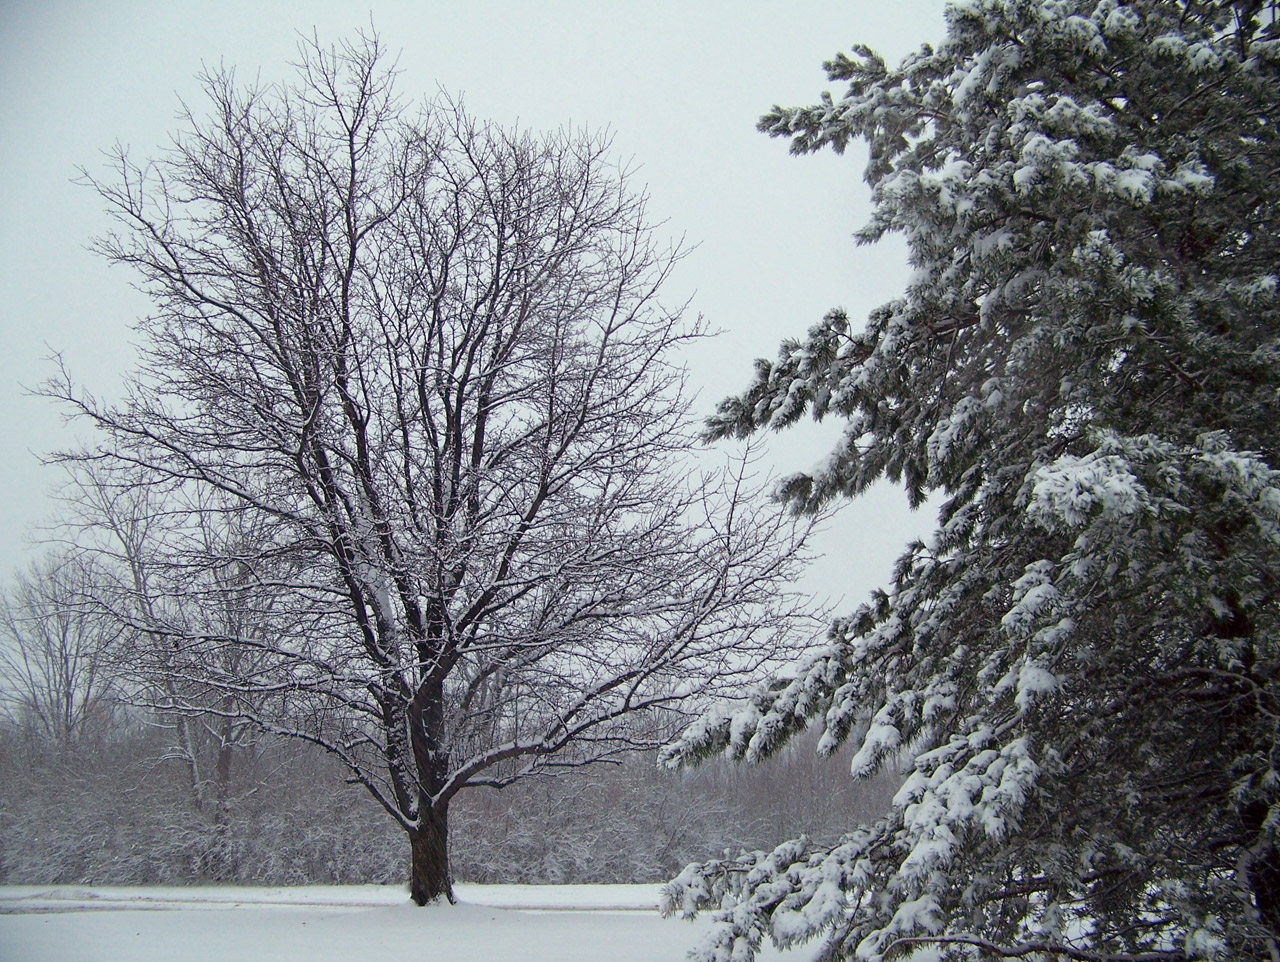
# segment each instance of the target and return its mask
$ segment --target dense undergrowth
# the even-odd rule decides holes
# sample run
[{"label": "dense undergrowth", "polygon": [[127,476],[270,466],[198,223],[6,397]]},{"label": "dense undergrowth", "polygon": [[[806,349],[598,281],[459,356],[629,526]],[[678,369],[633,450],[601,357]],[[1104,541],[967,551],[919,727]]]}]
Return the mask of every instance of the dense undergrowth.
[{"label": "dense undergrowth", "polygon": [[[343,785],[333,763],[318,750],[265,740],[238,751],[226,787],[206,786],[204,805],[194,805],[188,770],[164,730],[135,725],[65,746],[13,730],[0,731],[0,884],[177,884],[181,883],[308,884],[399,883],[406,875],[404,838],[360,787]],[[754,769],[715,765],[687,775],[658,771],[649,755],[579,770],[554,779],[519,784],[499,792],[482,789],[464,793],[452,808],[452,868],[457,880],[487,883],[610,883],[663,881],[708,852],[761,848],[780,832],[799,831],[835,837],[849,820],[884,807],[891,782],[855,786],[841,762],[815,758],[810,745],[801,746]]]}]

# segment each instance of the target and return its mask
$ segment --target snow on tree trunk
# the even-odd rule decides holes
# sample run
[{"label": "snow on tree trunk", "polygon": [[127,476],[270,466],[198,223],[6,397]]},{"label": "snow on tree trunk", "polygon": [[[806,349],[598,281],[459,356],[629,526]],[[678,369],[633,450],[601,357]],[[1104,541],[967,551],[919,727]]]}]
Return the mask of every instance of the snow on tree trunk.
[{"label": "snow on tree trunk", "polygon": [[422,907],[443,897],[450,903],[454,902],[448,852],[448,803],[440,806],[427,808],[421,816],[421,828],[409,833],[411,854],[410,873],[410,894],[414,903]]}]

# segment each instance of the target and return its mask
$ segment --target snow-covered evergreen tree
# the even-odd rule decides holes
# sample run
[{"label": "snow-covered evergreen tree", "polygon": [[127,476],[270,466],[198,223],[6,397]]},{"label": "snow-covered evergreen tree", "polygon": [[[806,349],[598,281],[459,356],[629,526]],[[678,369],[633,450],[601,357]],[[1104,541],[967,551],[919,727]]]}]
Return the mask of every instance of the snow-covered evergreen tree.
[{"label": "snow-covered evergreen tree", "polygon": [[714,908],[721,923],[701,959],[751,959],[764,936],[783,946],[823,936],[823,958],[1280,959],[1280,635],[1280,39],[1274,3],[1083,0],[968,0],[949,7],[947,39],[891,68],[865,47],[826,65],[848,92],[805,109],[775,109],[761,124],[801,153],[866,140],[876,209],[860,240],[902,232],[915,270],[904,296],[878,309],[861,332],[838,310],[758,367],[750,389],[721,405],[711,433],[734,437],[787,426],[806,414],[845,419],[844,437],[822,470],[786,479],[782,495],[801,511],[859,493],[881,476],[902,482],[916,503],[935,492],[941,505],[937,533],[904,553],[889,590],[832,627],[828,641],[789,676],[691,729],[666,752],[672,766],[720,752],[754,761],[814,720],[824,728],[822,751],[852,740],[854,777],[903,764],[906,777],[890,811],[827,848],[797,838],[768,853],[690,866],[666,891],[671,912]]}]

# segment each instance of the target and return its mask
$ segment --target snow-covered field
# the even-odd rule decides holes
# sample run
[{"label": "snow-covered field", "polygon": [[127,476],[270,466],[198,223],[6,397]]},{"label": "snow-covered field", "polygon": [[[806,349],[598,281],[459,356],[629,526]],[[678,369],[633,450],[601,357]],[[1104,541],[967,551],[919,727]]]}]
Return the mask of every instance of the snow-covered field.
[{"label": "snow-covered field", "polygon": [[[361,960],[413,959],[425,962],[506,962],[668,962],[680,962],[706,930],[706,923],[662,919],[657,912],[658,885],[528,886],[488,886],[459,884],[456,888],[460,904],[419,909],[409,903],[405,889],[397,886],[317,886],[290,888],[202,887],[0,886],[0,962],[357,962]],[[760,959],[809,958],[815,950],[783,954],[769,948]]]}]

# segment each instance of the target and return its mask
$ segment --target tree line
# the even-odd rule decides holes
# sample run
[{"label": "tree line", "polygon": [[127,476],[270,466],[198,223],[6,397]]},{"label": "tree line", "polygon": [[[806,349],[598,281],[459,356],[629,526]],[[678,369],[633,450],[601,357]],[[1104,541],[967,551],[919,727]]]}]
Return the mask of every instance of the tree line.
[{"label": "tree line", "polygon": [[[130,660],[116,647],[120,625],[105,612],[83,606],[97,591],[76,562],[45,563],[17,579],[4,598],[0,653],[0,884],[401,884],[406,879],[402,835],[360,785],[348,784],[343,766],[317,745],[244,727],[230,730],[222,720],[139,707]],[[808,831],[834,840],[850,817],[868,817],[883,804],[894,785],[856,786],[831,766],[799,748],[768,766],[747,771],[727,762],[679,777],[659,770],[650,751],[488,792],[467,793],[452,811],[457,840],[450,853],[451,873],[461,881],[485,883],[659,883],[708,851],[736,853],[763,845],[779,830]]]}]

